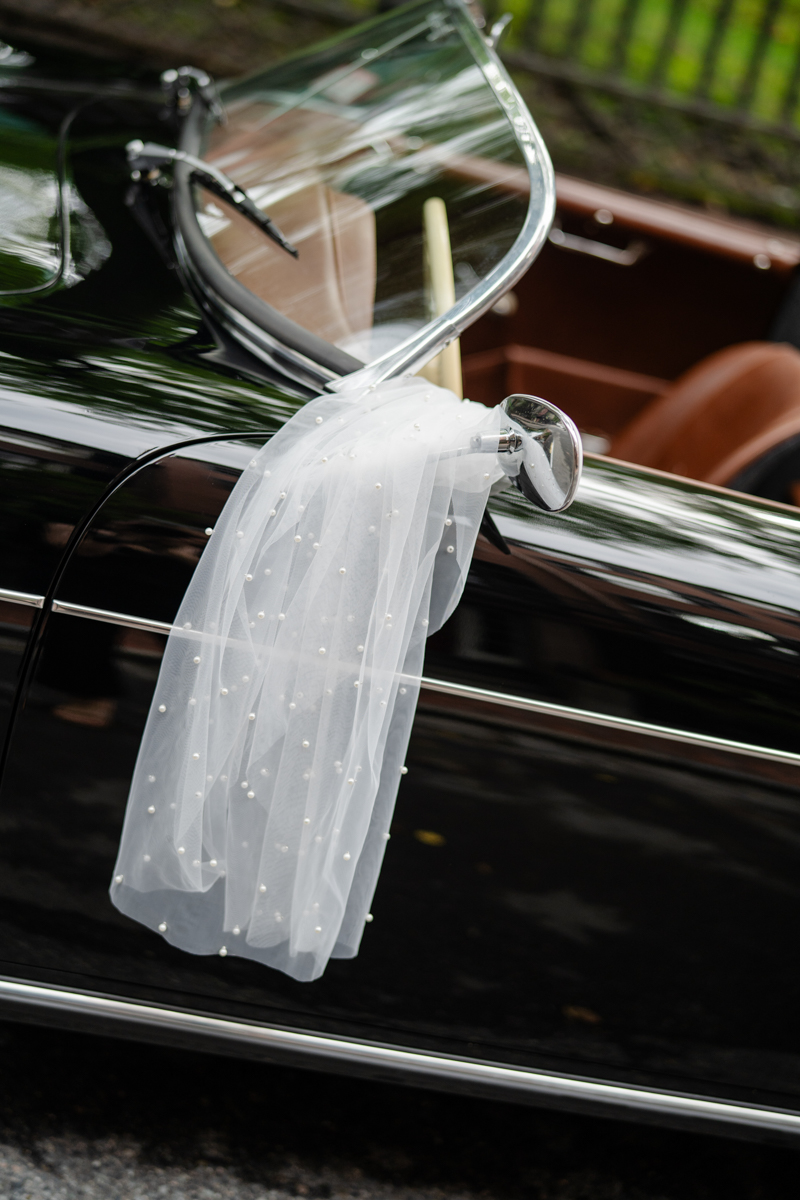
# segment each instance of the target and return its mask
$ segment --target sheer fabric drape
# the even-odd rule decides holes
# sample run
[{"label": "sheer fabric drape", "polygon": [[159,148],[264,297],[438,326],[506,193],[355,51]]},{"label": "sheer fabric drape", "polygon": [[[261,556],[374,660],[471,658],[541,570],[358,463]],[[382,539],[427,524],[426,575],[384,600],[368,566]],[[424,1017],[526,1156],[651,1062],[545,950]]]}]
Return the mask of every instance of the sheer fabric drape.
[{"label": "sheer fabric drape", "polygon": [[504,474],[491,454],[466,453],[475,434],[500,431],[502,415],[414,377],[356,390],[351,387],[310,401],[256,454],[234,488],[199,563],[169,638],[133,779],[110,897],[118,908],[188,952],[249,957],[306,981],[320,976],[329,958],[356,955],[382,863],[418,695],[426,637],[444,623],[460,598],[490,486]]}]

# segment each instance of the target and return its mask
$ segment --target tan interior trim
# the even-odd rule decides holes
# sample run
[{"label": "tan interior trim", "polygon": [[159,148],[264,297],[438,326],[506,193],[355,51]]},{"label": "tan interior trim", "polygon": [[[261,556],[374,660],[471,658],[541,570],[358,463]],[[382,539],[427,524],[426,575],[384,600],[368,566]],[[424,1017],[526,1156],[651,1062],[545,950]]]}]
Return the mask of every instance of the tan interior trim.
[{"label": "tan interior trim", "polygon": [[[628,229],[701,250],[714,253],[759,267],[789,273],[800,264],[800,240],[795,236],[779,234],[755,223],[723,215],[710,214],[688,206],[637,195],[566,175],[556,173],[557,206],[560,210],[584,216],[592,216],[602,209],[614,218],[609,224],[617,223]],[[472,156],[454,156],[447,159],[447,167],[455,175],[492,185],[513,194],[526,195],[529,188],[528,174],[524,169]]]},{"label": "tan interior trim", "polygon": [[621,368],[565,355],[535,347],[512,344],[504,347],[507,360],[540,367],[568,374],[574,378],[586,379],[649,395],[658,395],[668,388],[670,381]]},{"label": "tan interior trim", "polygon": [[800,240],[790,236],[778,236],[754,223],[706,213],[684,206],[629,193],[565,175],[556,174],[557,204],[562,209],[582,215],[592,215],[603,208],[611,214],[614,220],[627,228],[753,264],[758,256],[764,255],[773,269],[790,273],[800,262]]},{"label": "tan interior trim", "polygon": [[668,389],[670,381],[533,347],[510,343],[498,347],[466,355],[463,360],[464,386],[468,397],[491,406],[496,402],[498,394],[525,393],[540,394],[566,410],[581,430],[613,436],[635,417],[644,406]]},{"label": "tan interior trim", "polygon": [[538,367],[561,374],[572,379],[582,379],[652,396],[659,395],[670,386],[671,381],[562,354],[537,347],[508,343],[499,347],[469,355],[465,359],[465,369],[468,362],[473,370],[499,363],[511,362]]}]

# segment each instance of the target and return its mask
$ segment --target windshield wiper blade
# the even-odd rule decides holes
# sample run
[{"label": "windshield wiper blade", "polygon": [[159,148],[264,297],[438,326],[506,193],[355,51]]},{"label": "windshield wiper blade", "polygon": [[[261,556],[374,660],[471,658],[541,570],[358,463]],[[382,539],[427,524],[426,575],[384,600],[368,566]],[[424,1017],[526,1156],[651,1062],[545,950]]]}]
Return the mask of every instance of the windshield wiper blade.
[{"label": "windshield wiper blade", "polygon": [[157,172],[162,168],[179,162],[184,163],[190,168],[191,176],[219,198],[228,203],[258,227],[280,247],[295,258],[299,258],[299,251],[292,245],[274,222],[255,203],[245,190],[217,168],[185,152],[154,143],[135,140],[127,144],[126,150],[129,164],[135,179],[140,179],[142,175]]}]

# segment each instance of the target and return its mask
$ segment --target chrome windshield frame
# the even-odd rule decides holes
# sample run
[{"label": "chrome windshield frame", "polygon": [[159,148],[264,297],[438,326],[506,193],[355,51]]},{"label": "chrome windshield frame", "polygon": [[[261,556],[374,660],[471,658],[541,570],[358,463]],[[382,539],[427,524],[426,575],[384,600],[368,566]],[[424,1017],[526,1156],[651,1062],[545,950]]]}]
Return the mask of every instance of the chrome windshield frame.
[{"label": "chrome windshield frame", "polygon": [[[255,295],[224,267],[198,222],[188,169],[176,165],[173,210],[177,259],[185,279],[206,314],[254,358],[286,379],[288,385],[309,395],[321,390],[335,391],[343,383],[371,384],[419,369],[490,308],[526,272],[543,247],[555,214],[555,178],[550,158],[538,130],[520,94],[491,45],[477,27],[463,0],[441,0],[510,124],[524,160],[530,186],[528,209],[518,236],[501,261],[444,315],[434,318],[392,350],[366,364],[302,328]],[[199,155],[208,113],[196,100],[181,133],[180,150]]]},{"label": "chrome windshield frame", "polygon": [[[446,313],[434,319],[394,349],[347,376],[347,386],[363,384],[368,386],[404,374],[412,374],[459,336],[523,276],[541,251],[553,222],[556,206],[555,174],[547,149],[522,97],[492,46],[478,29],[462,0],[442,0],[450,10],[466,43],[513,128],[525,160],[530,184],[530,199],[524,223],[513,245],[496,267]],[[326,390],[335,391],[345,380],[329,382]],[[544,190],[541,205],[536,193],[540,180]]]}]

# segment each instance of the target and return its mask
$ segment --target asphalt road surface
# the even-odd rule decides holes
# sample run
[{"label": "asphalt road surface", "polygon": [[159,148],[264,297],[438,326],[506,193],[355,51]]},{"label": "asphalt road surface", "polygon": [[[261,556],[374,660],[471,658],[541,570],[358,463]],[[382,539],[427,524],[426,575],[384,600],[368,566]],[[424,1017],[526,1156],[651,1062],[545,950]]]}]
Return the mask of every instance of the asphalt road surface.
[{"label": "asphalt road surface", "polygon": [[373,1200],[746,1200],[796,1200],[800,1190],[800,1149],[767,1146],[475,1100],[61,1032],[8,1024],[0,1027],[0,1199],[13,1200],[277,1200],[297,1196]]}]

